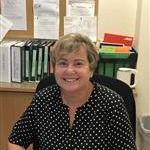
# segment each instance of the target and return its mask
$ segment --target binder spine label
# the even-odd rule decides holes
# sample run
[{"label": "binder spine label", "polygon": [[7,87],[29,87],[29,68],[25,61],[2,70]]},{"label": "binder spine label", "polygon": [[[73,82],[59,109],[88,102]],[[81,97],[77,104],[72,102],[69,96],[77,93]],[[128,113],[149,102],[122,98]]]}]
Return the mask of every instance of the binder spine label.
[{"label": "binder spine label", "polygon": [[42,48],[39,48],[39,52],[38,63],[38,75],[41,75],[42,69]]},{"label": "binder spine label", "polygon": [[48,47],[45,47],[44,54],[44,73],[47,73],[48,71]]},{"label": "binder spine label", "polygon": [[29,51],[26,51],[25,54],[26,61],[25,62],[25,68],[26,66],[25,71],[25,77],[28,77],[29,79],[29,67],[30,69],[29,62]]}]

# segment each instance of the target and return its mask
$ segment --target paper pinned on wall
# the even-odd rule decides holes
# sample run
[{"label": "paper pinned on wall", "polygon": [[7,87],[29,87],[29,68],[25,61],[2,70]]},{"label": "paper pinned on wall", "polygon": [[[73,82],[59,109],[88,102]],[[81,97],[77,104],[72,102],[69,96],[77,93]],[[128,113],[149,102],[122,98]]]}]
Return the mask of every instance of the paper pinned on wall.
[{"label": "paper pinned on wall", "polygon": [[59,37],[59,0],[34,0],[33,2],[34,20],[34,38],[54,39],[58,39]]},{"label": "paper pinned on wall", "polygon": [[77,32],[80,33],[84,34],[90,37],[90,38],[94,43],[97,39],[96,38],[97,33],[96,35],[97,31],[97,18],[96,16],[92,17],[84,17],[86,16],[82,17],[83,16],[77,17],[65,16],[64,19],[64,34],[73,33]]},{"label": "paper pinned on wall", "polygon": [[94,43],[97,39],[97,17],[93,14],[95,14],[95,0],[87,0],[83,1],[79,0],[66,0],[66,16],[64,18],[64,34],[66,34],[76,32],[84,34],[90,37],[90,38]]},{"label": "paper pinned on wall", "polygon": [[36,15],[34,18],[34,36],[35,38],[50,39],[58,39],[59,35],[59,18],[57,17],[50,17],[44,16],[46,17],[41,16],[37,17]]},{"label": "paper pinned on wall", "polygon": [[12,25],[11,30],[27,30],[26,11],[26,0],[1,0],[1,14],[8,19],[13,23],[13,27]]},{"label": "paper pinned on wall", "polygon": [[4,16],[0,15],[0,41],[2,41],[5,36],[10,29],[12,25],[13,25],[11,21],[10,21],[6,18]]},{"label": "paper pinned on wall", "polygon": [[67,16],[94,16],[95,6],[95,0],[88,0],[84,1],[78,0],[67,0],[66,3]]},{"label": "paper pinned on wall", "polygon": [[51,3],[45,3],[41,2],[43,3],[35,3],[34,6],[34,15],[37,16],[48,16],[55,17],[59,15],[58,12],[58,8],[56,7],[59,7],[55,4]]}]

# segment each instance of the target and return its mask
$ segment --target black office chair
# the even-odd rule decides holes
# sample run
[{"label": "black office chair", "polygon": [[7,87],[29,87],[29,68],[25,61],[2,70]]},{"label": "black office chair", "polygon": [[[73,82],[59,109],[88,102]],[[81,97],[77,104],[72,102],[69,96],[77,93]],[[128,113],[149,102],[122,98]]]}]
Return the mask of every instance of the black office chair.
[{"label": "black office chair", "polygon": [[[135,102],[132,90],[128,85],[120,80],[113,78],[97,74],[96,74],[92,77],[91,81],[92,80],[101,84],[115,91],[119,94],[121,95],[124,100],[126,108],[127,108],[127,112],[128,112],[131,123],[131,125],[133,130],[134,138],[136,135],[136,109]],[[37,86],[36,91],[37,92],[42,89],[49,86],[56,84],[56,82],[54,74],[49,74],[51,75],[41,80]]]}]

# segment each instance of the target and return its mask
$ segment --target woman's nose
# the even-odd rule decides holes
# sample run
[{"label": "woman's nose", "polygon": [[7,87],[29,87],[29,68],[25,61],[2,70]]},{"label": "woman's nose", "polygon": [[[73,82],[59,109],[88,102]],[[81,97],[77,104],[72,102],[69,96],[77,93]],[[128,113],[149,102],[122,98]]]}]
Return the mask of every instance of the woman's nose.
[{"label": "woman's nose", "polygon": [[74,66],[70,64],[69,64],[67,68],[67,71],[70,72],[74,72]]}]

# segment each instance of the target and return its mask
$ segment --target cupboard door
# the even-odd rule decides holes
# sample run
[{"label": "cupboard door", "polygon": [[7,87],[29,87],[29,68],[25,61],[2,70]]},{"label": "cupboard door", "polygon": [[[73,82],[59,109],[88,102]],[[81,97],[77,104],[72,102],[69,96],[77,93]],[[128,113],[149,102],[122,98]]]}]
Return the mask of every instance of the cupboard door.
[{"label": "cupboard door", "polygon": [[[16,122],[27,107],[31,101],[34,93],[30,93],[26,92],[27,93],[21,92],[0,92],[0,149],[6,149],[7,147],[7,140],[13,126],[15,122]],[[30,146],[29,150],[33,149]]]}]

